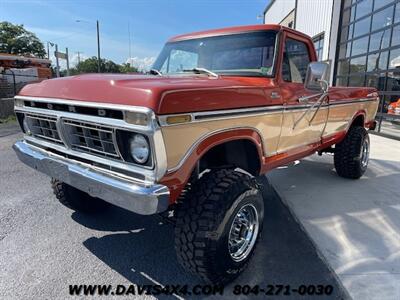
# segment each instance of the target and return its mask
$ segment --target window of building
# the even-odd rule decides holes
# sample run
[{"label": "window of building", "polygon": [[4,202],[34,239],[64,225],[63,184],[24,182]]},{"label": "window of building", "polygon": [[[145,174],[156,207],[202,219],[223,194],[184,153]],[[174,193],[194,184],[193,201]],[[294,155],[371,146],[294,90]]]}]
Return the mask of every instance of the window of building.
[{"label": "window of building", "polygon": [[356,19],[358,19],[368,14],[372,11],[373,1],[374,0],[363,0],[357,4]]},{"label": "window of building", "polygon": [[390,37],[391,31],[390,29],[386,29],[371,35],[370,38],[369,48],[369,52],[372,52],[389,47],[390,43]]},{"label": "window of building", "polygon": [[323,55],[324,39],[324,35],[323,33],[313,38],[314,45],[316,52],[318,60],[320,61],[323,59]]},{"label": "window of building", "polygon": [[356,21],[354,24],[354,30],[353,37],[355,38],[363,35],[369,32],[370,30],[370,24],[371,18],[370,16]]},{"label": "window of building", "polygon": [[375,1],[374,6],[375,6],[374,9],[376,10],[387,5],[388,4],[393,2],[393,0],[375,0],[374,3]]},{"label": "window of building", "polygon": [[395,14],[394,23],[400,22],[400,3],[397,3],[395,11]]},{"label": "window of building", "polygon": [[368,36],[353,40],[351,54],[351,56],[355,56],[366,53],[368,49],[368,44],[369,38]]},{"label": "window of building", "polygon": [[341,18],[341,27],[339,31],[338,46],[337,48],[339,52],[335,70],[335,84],[339,86],[369,86],[377,88],[379,92],[381,100],[379,111],[385,118],[387,104],[394,99],[400,99],[400,0],[345,0],[342,7]]},{"label": "window of building", "polygon": [[396,26],[393,29],[391,44],[392,47],[399,46],[400,46],[400,24]]},{"label": "window of building", "polygon": [[286,81],[298,83],[304,83],[305,78],[308,66],[310,62],[310,58],[308,48],[306,44],[302,42],[292,39],[287,39],[285,43],[284,55],[283,59],[282,72],[283,79]]},{"label": "window of building", "polygon": [[394,8],[395,7],[392,6],[373,14],[372,25],[371,27],[371,31],[374,31],[390,25],[392,24],[393,18],[393,12]]}]

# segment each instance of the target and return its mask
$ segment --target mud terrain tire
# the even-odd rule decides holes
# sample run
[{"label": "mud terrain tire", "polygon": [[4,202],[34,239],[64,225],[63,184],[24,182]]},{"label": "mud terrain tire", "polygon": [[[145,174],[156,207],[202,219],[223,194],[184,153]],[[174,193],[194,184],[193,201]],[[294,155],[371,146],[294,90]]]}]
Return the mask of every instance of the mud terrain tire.
[{"label": "mud terrain tire", "polygon": [[111,205],[106,202],[100,199],[92,197],[88,194],[73,187],[65,183],[55,179],[51,179],[51,183],[54,194],[61,204],[76,211],[87,213],[93,213],[102,211]]},{"label": "mud terrain tire", "polygon": [[355,179],[359,179],[365,172],[367,168],[368,164],[369,156],[369,149],[370,143],[369,136],[367,130],[363,127],[351,127],[343,141],[342,141],[335,146],[334,161],[335,168],[338,175],[345,178]]},{"label": "mud terrain tire", "polygon": [[[184,201],[178,204],[176,211],[175,240],[175,247],[179,263],[186,269],[193,273],[198,275],[206,282],[217,284],[224,284],[233,280],[246,268],[253,253],[262,229],[264,210],[264,205],[261,188],[254,178],[237,171],[226,169],[208,172],[194,185]],[[239,245],[244,245],[248,243],[248,249],[242,253],[242,256],[235,255],[242,252],[236,250]],[[248,237],[252,234],[249,242],[242,242],[242,236]],[[246,218],[253,221],[246,222]]]}]

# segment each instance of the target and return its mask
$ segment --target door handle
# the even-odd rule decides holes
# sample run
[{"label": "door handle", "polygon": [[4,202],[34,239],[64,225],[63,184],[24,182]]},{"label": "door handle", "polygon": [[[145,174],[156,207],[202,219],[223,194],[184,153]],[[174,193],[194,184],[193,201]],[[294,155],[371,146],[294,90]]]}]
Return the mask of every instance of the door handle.
[{"label": "door handle", "polygon": [[303,104],[307,104],[308,103],[310,98],[306,96],[302,96],[297,99],[299,103]]},{"label": "door handle", "polygon": [[280,94],[277,92],[271,92],[271,99],[280,99]]},{"label": "door handle", "polygon": [[298,102],[303,104],[307,104],[309,101],[310,100],[314,98],[319,97],[325,93],[318,93],[316,94],[315,94],[307,96],[302,96],[297,99]]}]

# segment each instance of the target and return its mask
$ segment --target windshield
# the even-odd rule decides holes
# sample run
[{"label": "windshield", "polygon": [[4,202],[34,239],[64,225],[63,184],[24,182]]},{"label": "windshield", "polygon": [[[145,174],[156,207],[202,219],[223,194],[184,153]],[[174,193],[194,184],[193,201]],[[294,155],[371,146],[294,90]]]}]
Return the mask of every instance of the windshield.
[{"label": "windshield", "polygon": [[273,67],[276,35],[276,31],[261,31],[254,32],[194,39],[175,42],[170,42],[166,44],[152,67],[164,74],[181,74],[185,71],[192,70],[195,68],[204,68],[220,75],[255,76],[271,76],[273,73]]}]

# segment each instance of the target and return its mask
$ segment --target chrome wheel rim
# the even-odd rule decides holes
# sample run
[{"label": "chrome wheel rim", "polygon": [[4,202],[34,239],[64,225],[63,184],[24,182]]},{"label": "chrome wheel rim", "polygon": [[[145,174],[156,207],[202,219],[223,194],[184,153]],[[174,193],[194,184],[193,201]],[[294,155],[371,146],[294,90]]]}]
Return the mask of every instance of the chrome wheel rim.
[{"label": "chrome wheel rim", "polygon": [[370,149],[369,144],[369,140],[370,139],[366,138],[365,139],[362,146],[361,153],[361,163],[363,168],[367,167],[369,159],[369,155]]},{"label": "chrome wheel rim", "polygon": [[251,204],[245,204],[237,213],[234,218],[230,229],[228,241],[228,245],[229,253],[231,257],[234,261],[239,262],[247,258],[253,248],[256,241],[259,230],[259,223],[258,214],[256,208]]}]

